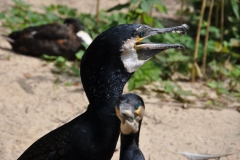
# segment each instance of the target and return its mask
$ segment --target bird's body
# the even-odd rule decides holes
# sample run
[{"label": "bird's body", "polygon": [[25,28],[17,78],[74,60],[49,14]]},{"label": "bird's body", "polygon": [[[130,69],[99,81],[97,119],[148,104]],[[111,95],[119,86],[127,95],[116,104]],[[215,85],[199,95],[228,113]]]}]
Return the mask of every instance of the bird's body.
[{"label": "bird's body", "polygon": [[138,145],[137,145],[135,141],[136,137],[136,134],[125,135],[121,134],[121,141],[120,156],[120,160],[145,160],[144,156]]},{"label": "bird's body", "polygon": [[117,101],[116,100],[116,105],[115,107],[116,113],[121,122],[121,134],[120,139],[121,137],[120,145],[121,143],[120,152],[120,160],[145,160],[144,156],[142,152],[139,147],[138,142],[141,125],[142,119],[144,115],[145,110],[145,106],[143,101],[141,97],[135,94],[129,93],[130,94],[125,94],[119,97]]},{"label": "bird's body", "polygon": [[[138,35],[139,29],[144,29],[151,30],[151,28],[145,25],[127,24],[110,28],[95,38],[86,51],[83,56],[80,69],[82,83],[89,102],[87,110],[82,114],[71,121],[45,135],[34,143],[20,156],[19,160],[34,159],[55,159],[73,160],[77,159],[90,160],[94,159],[105,160],[110,160],[114,152],[120,131],[120,121],[117,117],[115,111],[115,104],[116,100],[122,93],[124,86],[137,68],[141,66],[144,57],[140,54],[140,59],[135,59],[135,61],[129,64],[123,61],[121,57],[125,56],[125,61],[127,55],[136,57],[137,51],[141,54],[143,53],[148,44],[137,44]],[[174,45],[173,44],[162,46],[156,46],[154,51],[151,49],[152,43],[150,47],[145,53],[145,58],[149,59],[155,54],[163,50],[171,48],[178,48],[183,49],[184,47],[178,44]],[[172,29],[185,31],[185,26],[180,26]],[[154,33],[148,33],[149,36],[156,34],[154,28]],[[147,55],[150,50],[150,56]],[[134,70],[131,72],[127,69]],[[165,29],[160,29],[158,30],[162,31]],[[132,65],[134,69],[131,68]]]},{"label": "bird's body", "polygon": [[[116,123],[119,123],[116,115],[98,115],[98,113],[94,114],[92,112],[86,111],[85,113],[62,126],[52,131],[37,141],[25,151],[23,155],[18,160],[23,160],[34,159],[37,157],[40,159],[50,159],[59,160],[57,159],[76,160],[80,159],[87,160],[91,160],[96,159],[107,160],[111,159],[113,153],[116,145],[114,142],[117,142],[117,138],[112,136],[119,134],[119,126],[115,126]],[[106,139],[104,139],[105,136],[113,141],[109,141]],[[111,122],[107,120],[116,120]],[[107,129],[111,127],[111,131]],[[113,128],[118,127],[115,129]]]},{"label": "bird's body", "polygon": [[85,29],[79,20],[71,18],[64,20],[64,24],[60,24],[56,23],[42,25],[40,26],[30,27],[19,31],[15,31],[8,35],[9,41],[14,51],[21,54],[37,57],[41,57],[44,54],[52,56],[61,56],[71,60],[76,59],[75,55],[80,49],[82,45],[83,39],[77,36],[77,32]]}]

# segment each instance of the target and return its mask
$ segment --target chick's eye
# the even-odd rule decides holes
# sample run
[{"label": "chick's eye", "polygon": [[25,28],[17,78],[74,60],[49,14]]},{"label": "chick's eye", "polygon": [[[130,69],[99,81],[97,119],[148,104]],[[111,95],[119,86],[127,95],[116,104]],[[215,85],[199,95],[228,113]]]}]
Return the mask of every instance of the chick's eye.
[{"label": "chick's eye", "polygon": [[144,32],[143,31],[138,34],[138,35],[140,38],[144,36]]},{"label": "chick's eye", "polygon": [[140,105],[140,103],[138,102],[136,102],[135,107],[135,109],[138,109]]}]

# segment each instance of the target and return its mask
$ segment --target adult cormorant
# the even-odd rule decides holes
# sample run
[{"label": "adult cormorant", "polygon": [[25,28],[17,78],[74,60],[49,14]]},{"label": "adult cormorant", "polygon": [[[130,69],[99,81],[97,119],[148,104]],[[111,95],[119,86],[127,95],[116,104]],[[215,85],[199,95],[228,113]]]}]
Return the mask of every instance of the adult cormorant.
[{"label": "adult cormorant", "polygon": [[91,37],[87,33],[83,31],[84,27],[82,23],[77,19],[73,18],[69,18],[65,20],[63,24],[54,23],[42,25],[33,27],[26,28],[22,30],[13,32],[7,36],[5,36],[11,45],[13,50],[18,53],[30,56],[40,57],[44,54],[52,56],[61,56],[66,58],[72,60],[76,59],[75,54],[79,51],[81,47],[83,41],[89,45],[92,41]]},{"label": "adult cormorant", "polygon": [[162,34],[168,32],[186,32],[186,25],[169,28],[152,28],[146,25],[138,24],[123,24],[111,28],[105,31],[96,37],[85,52],[82,59],[80,69],[82,84],[89,102],[88,108],[84,113],[58,128],[50,132],[35,142],[20,156],[19,160],[34,159],[42,159],[89,160],[97,159],[102,160],[110,160],[115,150],[120,131],[120,121],[116,115],[115,110],[115,103],[117,99],[122,93],[124,86],[136,70],[156,54],[170,48],[184,49],[184,46],[179,44],[171,44],[144,42],[140,42],[146,38],[158,34]]},{"label": "adult cormorant", "polygon": [[130,94],[125,94],[119,97],[117,101],[116,100],[116,105],[115,107],[116,113],[121,122],[120,126],[121,136],[120,134],[121,139],[120,156],[120,160],[145,160],[144,156],[141,151],[137,143],[136,142],[136,138],[137,140],[139,135],[140,129],[140,122],[141,122],[144,115],[145,110],[145,106],[143,101],[141,97],[135,94],[129,93]]}]

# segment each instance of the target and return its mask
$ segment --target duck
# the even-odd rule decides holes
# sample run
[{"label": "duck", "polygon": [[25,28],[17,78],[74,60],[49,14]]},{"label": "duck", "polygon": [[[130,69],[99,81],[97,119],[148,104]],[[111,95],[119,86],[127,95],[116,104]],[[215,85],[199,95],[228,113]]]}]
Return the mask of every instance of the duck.
[{"label": "duck", "polygon": [[83,55],[80,65],[80,73],[82,85],[89,103],[85,112],[76,117],[67,123],[51,131],[36,141],[25,150],[18,160],[47,159],[55,160],[59,159],[70,160],[93,160],[97,159],[102,160],[110,160],[114,153],[120,132],[120,121],[115,112],[115,103],[117,99],[122,93],[125,85],[137,69],[154,56],[154,55],[171,48],[180,49],[185,49],[184,45],[178,44],[155,43],[149,42],[142,42],[142,40],[154,35],[167,33],[168,32],[175,32],[186,33],[187,27],[184,25],[167,28],[153,28],[149,26],[141,24],[122,24],[110,28],[98,35],[89,46]]},{"label": "duck", "polygon": [[45,54],[49,56],[61,56],[69,60],[75,60],[76,58],[75,54],[81,49],[83,49],[82,43],[86,43],[88,46],[92,41],[90,35],[84,31],[84,27],[82,23],[78,19],[74,18],[65,19],[63,24],[55,23],[48,24],[37,26],[29,27],[19,31],[15,31],[6,36],[3,35],[10,44],[12,46],[12,50],[17,53],[29,56],[37,57],[41,57]]},{"label": "duck", "polygon": [[120,126],[120,142],[121,146],[120,147],[120,160],[145,160],[144,156],[142,152],[139,147],[138,142],[135,141],[140,139],[138,139],[139,135],[141,126],[141,124],[145,111],[145,107],[143,99],[138,95],[132,93],[128,93],[123,95],[122,95],[117,99],[115,107],[117,117],[119,118],[121,123]]}]

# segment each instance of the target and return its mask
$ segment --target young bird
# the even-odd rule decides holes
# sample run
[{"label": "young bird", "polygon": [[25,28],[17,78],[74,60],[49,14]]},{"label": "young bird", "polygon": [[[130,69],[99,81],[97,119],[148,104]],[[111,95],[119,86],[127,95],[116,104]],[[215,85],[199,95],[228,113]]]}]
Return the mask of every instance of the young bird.
[{"label": "young bird", "polygon": [[115,108],[116,112],[117,115],[121,122],[120,128],[121,132],[121,139],[120,156],[120,160],[145,160],[144,156],[141,151],[138,145],[138,140],[141,124],[142,119],[144,115],[145,109],[144,103],[141,97],[135,94],[129,93],[130,94],[125,94],[121,96],[117,99]]}]

